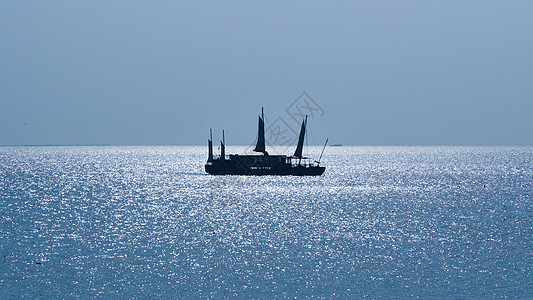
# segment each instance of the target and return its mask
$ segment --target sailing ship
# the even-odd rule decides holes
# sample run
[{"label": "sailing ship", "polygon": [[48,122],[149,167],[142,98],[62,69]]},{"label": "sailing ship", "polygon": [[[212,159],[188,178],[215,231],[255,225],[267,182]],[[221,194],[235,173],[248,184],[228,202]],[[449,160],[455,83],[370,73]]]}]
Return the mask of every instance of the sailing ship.
[{"label": "sailing ship", "polygon": [[210,138],[208,141],[208,159],[205,165],[205,171],[210,174],[217,175],[294,175],[298,176],[315,175],[322,175],[326,168],[320,165],[320,161],[327,142],[327,138],[318,161],[314,161],[310,158],[303,156],[303,148],[307,124],[307,115],[302,122],[296,149],[292,156],[280,155],[271,155],[266,151],[265,142],[264,117],[263,109],[259,117],[257,142],[253,151],[262,154],[246,155],[231,154],[227,156],[225,153],[225,142],[224,131],[222,131],[223,138],[221,142],[220,150],[221,150],[220,156],[216,157],[213,154],[212,132],[210,129]]}]

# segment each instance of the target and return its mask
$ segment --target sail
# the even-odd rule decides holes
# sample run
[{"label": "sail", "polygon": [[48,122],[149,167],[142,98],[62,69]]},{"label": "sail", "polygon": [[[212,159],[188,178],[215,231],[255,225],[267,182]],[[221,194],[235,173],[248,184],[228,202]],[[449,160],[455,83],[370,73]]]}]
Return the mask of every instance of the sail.
[{"label": "sail", "polygon": [[257,143],[254,150],[252,151],[265,153],[265,142],[264,123],[264,118],[263,109],[262,112],[262,116],[259,116],[258,129],[258,136]]},{"label": "sail", "polygon": [[302,158],[303,146],[305,135],[307,119],[307,114],[305,120],[302,121],[302,124],[300,132],[297,146],[296,150],[293,157]]},{"label": "sail", "polygon": [[210,128],[210,139],[208,141],[208,162],[212,162],[213,160],[213,153],[212,136],[212,131]]},{"label": "sail", "polygon": [[224,130],[222,130],[222,134],[223,138],[221,142],[221,155],[220,160],[225,160],[225,139]]},{"label": "sail", "polygon": [[212,162],[213,160],[213,150],[212,141],[210,140],[208,140],[208,162]]}]

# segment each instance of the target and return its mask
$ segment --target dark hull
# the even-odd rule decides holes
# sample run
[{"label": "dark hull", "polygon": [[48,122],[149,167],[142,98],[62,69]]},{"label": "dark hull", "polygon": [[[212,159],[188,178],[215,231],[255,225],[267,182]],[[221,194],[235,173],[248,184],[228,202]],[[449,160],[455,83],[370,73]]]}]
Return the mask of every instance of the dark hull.
[{"label": "dark hull", "polygon": [[279,157],[271,157],[274,159],[261,159],[257,160],[257,155],[254,160],[246,159],[246,157],[238,157],[232,156],[234,160],[216,160],[209,162],[205,165],[205,171],[210,174],[215,175],[280,175],[284,176],[288,175],[299,176],[318,176],[323,174],[326,168],[315,165],[294,165],[287,163],[276,163],[279,161]]}]

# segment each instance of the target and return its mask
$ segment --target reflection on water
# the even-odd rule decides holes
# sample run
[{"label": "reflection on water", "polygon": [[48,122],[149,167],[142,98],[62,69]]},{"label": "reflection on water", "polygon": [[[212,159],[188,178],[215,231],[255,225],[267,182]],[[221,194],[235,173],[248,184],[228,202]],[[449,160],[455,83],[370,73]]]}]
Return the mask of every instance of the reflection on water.
[{"label": "reflection on water", "polygon": [[337,147],[327,149],[322,160],[328,169],[322,177],[276,177],[208,176],[202,171],[206,155],[204,147],[0,147],[0,295],[5,298],[94,297],[262,297],[422,297],[532,297],[532,242],[533,148]]}]

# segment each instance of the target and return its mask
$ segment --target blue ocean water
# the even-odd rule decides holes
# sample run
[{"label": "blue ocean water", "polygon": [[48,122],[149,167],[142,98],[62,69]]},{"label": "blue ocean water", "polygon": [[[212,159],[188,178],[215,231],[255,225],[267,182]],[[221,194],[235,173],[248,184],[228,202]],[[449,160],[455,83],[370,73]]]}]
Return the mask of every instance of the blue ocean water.
[{"label": "blue ocean water", "polygon": [[[397,298],[410,297],[433,298],[533,298],[533,147],[329,147],[322,160],[327,169],[321,177],[276,177],[210,176],[203,171],[206,147],[2,147],[0,151],[0,298],[180,298]],[[310,152],[319,154],[320,148],[311,148]]]}]

